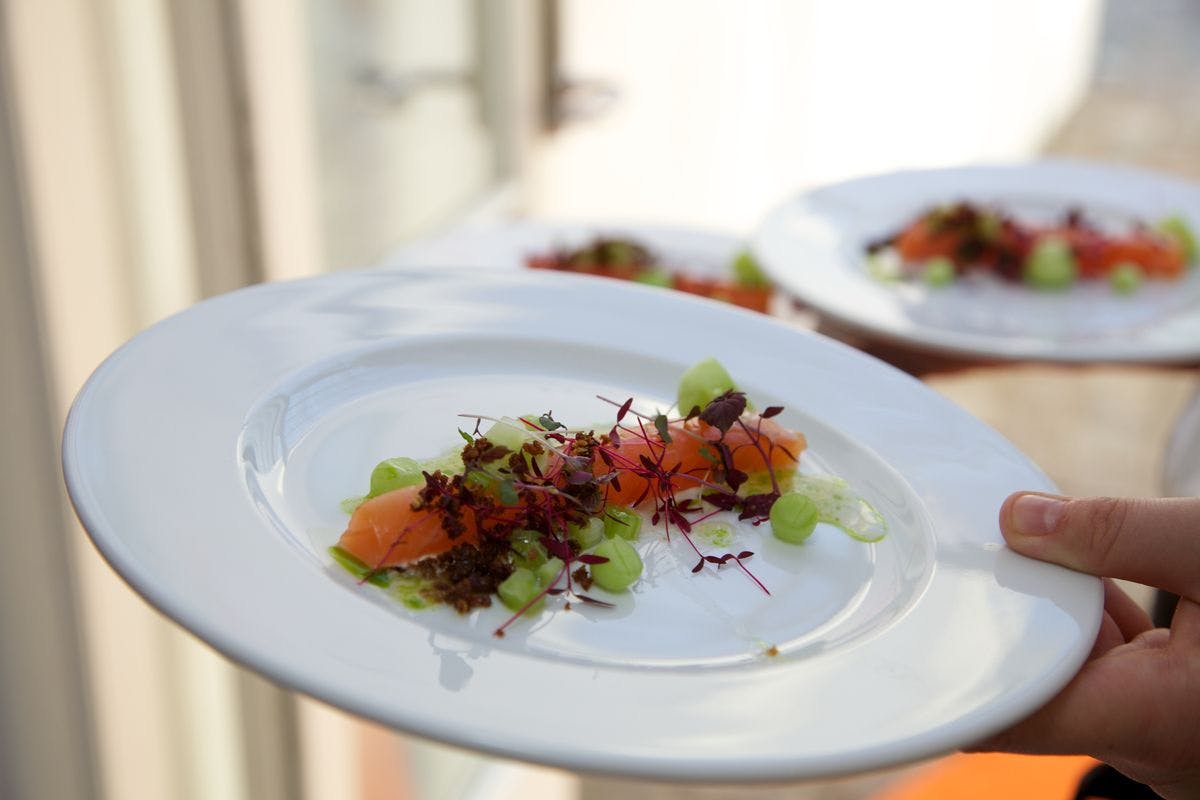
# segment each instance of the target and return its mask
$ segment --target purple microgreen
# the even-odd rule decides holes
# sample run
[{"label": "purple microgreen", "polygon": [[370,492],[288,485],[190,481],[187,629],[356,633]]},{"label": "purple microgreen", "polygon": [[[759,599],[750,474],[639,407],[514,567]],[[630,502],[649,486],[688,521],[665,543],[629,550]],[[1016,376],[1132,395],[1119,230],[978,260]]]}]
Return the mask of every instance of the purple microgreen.
[{"label": "purple microgreen", "polygon": [[607,601],[601,600],[582,594],[576,594],[575,597],[582,602],[593,605],[606,608],[614,608],[615,604]]},{"label": "purple microgreen", "polygon": [[776,416],[785,409],[781,406],[769,406],[759,415],[764,419],[768,419]]},{"label": "purple microgreen", "polygon": [[589,553],[585,553],[576,557],[575,560],[585,564],[592,565],[606,563],[610,560],[607,557]]},{"label": "purple microgreen", "polygon": [[550,554],[559,558],[566,562],[571,561],[574,556],[567,541],[549,536],[542,536],[539,540],[540,542]]},{"label": "purple microgreen", "polygon": [[741,502],[741,497],[733,492],[717,492],[716,491],[706,493],[702,496],[703,500],[721,510],[728,511],[737,507]]},{"label": "purple microgreen", "polygon": [[727,432],[746,410],[746,398],[743,392],[729,391],[709,402],[699,416],[702,421],[718,429],[723,433]]},{"label": "purple microgreen", "polygon": [[763,583],[742,563],[742,559],[754,554],[748,553],[749,554],[744,556],[740,554],[734,558],[734,561],[740,570],[752,580],[763,592],[769,596],[771,593]]},{"label": "purple microgreen", "polygon": [[616,420],[619,424],[628,413],[633,403],[633,398],[631,397],[620,406],[616,416]]},{"label": "purple microgreen", "polygon": [[667,510],[668,519],[678,527],[685,533],[690,533],[692,528],[691,522],[681,513],[678,510],[673,503],[669,503]]},{"label": "purple microgreen", "polygon": [[739,516],[739,520],[755,519],[766,519],[769,515],[771,507],[779,497],[778,491],[747,496],[742,502],[742,510]]}]

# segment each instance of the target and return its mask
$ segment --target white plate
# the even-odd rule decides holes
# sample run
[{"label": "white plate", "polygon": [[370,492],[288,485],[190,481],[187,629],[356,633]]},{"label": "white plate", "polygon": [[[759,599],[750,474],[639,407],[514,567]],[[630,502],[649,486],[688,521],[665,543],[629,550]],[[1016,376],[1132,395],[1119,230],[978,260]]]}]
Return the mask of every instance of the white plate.
[{"label": "white plate", "polygon": [[[290,687],[397,728],[470,748],[577,770],[680,780],[780,780],[857,772],[948,751],[1015,721],[1048,699],[1081,665],[1099,624],[1101,594],[1098,580],[1014,555],[1003,547],[996,520],[1001,499],[1016,488],[1053,489],[1048,479],[1001,437],[916,381],[854,350],[739,308],[604,279],[518,272],[443,270],[426,272],[376,271],[250,288],[201,303],[137,336],[100,366],[76,399],[64,435],[64,467],[71,498],[87,530],[112,566],[151,603],[227,655]],[[495,639],[499,608],[464,618],[446,610],[411,612],[335,569],[324,552],[345,523],[337,502],[362,491],[372,465],[386,455],[432,456],[455,444],[464,413],[516,414],[541,409],[573,421],[612,418],[596,394],[651,403],[669,400],[682,369],[709,354],[723,360],[758,403],[786,405],[782,420],[809,435],[804,467],[843,476],[887,517],[891,532],[877,545],[862,544],[824,527],[803,547],[788,547],[744,530],[755,569],[774,594],[768,598],[733,568],[693,575],[656,535],[642,535],[650,567],[645,579],[611,611],[583,608],[544,615]]]},{"label": "white plate", "polygon": [[863,246],[898,229],[932,205],[964,199],[999,206],[1024,219],[1054,219],[1074,205],[1098,221],[1121,229],[1136,218],[1151,223],[1176,212],[1200,232],[1200,186],[1146,172],[1070,161],[1045,161],[1030,164],[902,172],[854,180],[801,194],[771,212],[753,237],[752,247],[767,272],[786,291],[844,325],[908,345],[964,355],[1011,359],[1165,362],[1200,359],[1200,269],[1193,269],[1179,282],[1146,282],[1138,293],[1127,297],[1113,293],[1105,282],[1088,282],[1061,293],[1037,292],[992,278],[960,281],[943,288],[880,282],[868,274]]},{"label": "white plate", "polygon": [[381,267],[429,269],[447,267],[506,269],[526,268],[527,257],[547,254],[559,249],[573,249],[586,245],[599,236],[630,239],[647,247],[665,267],[704,277],[731,278],[731,265],[738,253],[746,247],[746,242],[730,234],[682,227],[613,223],[585,223],[563,221],[523,220],[500,225],[467,226],[439,235],[405,244],[392,253],[381,263]]}]

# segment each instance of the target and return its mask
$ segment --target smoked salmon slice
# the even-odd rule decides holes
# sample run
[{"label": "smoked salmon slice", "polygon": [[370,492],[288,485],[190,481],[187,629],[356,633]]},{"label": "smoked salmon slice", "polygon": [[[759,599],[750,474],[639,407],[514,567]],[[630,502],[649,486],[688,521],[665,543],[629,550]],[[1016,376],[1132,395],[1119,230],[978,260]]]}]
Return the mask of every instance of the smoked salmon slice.
[{"label": "smoked salmon slice", "polygon": [[423,483],[393,490],[364,501],[353,513],[338,545],[374,570],[409,563],[427,557],[438,555],[460,544],[478,542],[480,535],[473,519],[468,515],[463,519],[468,528],[464,534],[451,540],[443,528],[440,513],[431,509],[413,510]]},{"label": "smoked salmon slice", "polygon": [[[699,479],[712,470],[716,456],[714,442],[721,436],[718,430],[697,420],[669,425],[672,442],[664,443],[657,435],[647,438],[624,437],[612,456],[618,475],[619,488],[609,484],[607,502],[618,505],[631,505],[644,495],[648,497],[651,480],[631,472],[629,468],[640,466],[642,455],[669,470],[679,464],[671,481],[672,488],[677,491],[698,488],[701,484]],[[731,452],[734,467],[746,473],[764,472],[767,468],[793,469],[806,445],[804,434],[789,430],[770,419],[747,415],[740,420],[752,432],[757,432],[759,447],[754,445],[750,434],[740,425],[732,426],[723,439]],[[598,462],[595,473],[600,476],[611,470]]]},{"label": "smoked salmon slice", "polygon": [[[441,513],[435,509],[415,509],[423,483],[389,491],[363,502],[353,513],[337,545],[374,570],[403,565],[447,552],[460,544],[479,544],[481,532],[472,514],[463,515],[465,531],[452,540],[443,527]],[[696,419],[668,426],[671,442],[664,442],[652,425],[646,424],[647,434],[627,422],[618,442],[606,447],[611,467],[597,455],[592,464],[596,477],[617,471],[617,482],[606,484],[606,504],[628,507],[643,497],[641,507],[652,506],[650,486],[652,480],[636,473],[645,471],[643,457],[674,473],[670,481],[673,491],[700,488],[700,479],[712,470],[717,453],[714,442],[721,437],[718,430]],[[807,443],[802,433],[788,430],[771,419],[747,414],[724,435],[734,468],[752,474],[771,468],[792,469]]]}]

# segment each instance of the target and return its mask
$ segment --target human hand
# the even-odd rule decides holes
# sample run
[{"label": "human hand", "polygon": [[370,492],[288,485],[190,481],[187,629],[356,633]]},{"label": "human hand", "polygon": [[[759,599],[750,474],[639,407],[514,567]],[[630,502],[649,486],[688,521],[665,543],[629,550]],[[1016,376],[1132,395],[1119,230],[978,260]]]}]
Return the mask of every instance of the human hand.
[{"label": "human hand", "polygon": [[[1123,499],[1105,498],[1070,498],[1019,492],[1007,498],[1000,511],[1000,528],[1011,549],[1021,554],[1104,577],[1105,611],[1098,637],[1086,664],[1058,695],[1032,716],[972,749],[1044,754],[1089,754],[1169,798],[1200,798],[1200,498]],[[1110,579],[1126,579],[1172,592],[1180,597],[1170,629],[1154,628],[1148,615]]]}]

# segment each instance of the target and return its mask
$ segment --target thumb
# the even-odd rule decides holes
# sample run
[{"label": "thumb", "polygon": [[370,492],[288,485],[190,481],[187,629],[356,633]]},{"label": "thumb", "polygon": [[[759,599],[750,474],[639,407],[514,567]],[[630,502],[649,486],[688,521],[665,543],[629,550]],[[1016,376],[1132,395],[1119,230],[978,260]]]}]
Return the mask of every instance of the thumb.
[{"label": "thumb", "polygon": [[1008,496],[1000,511],[1000,528],[1010,547],[1021,554],[1096,575],[1134,581],[1200,601],[1200,498],[1074,498],[1023,492]]}]

